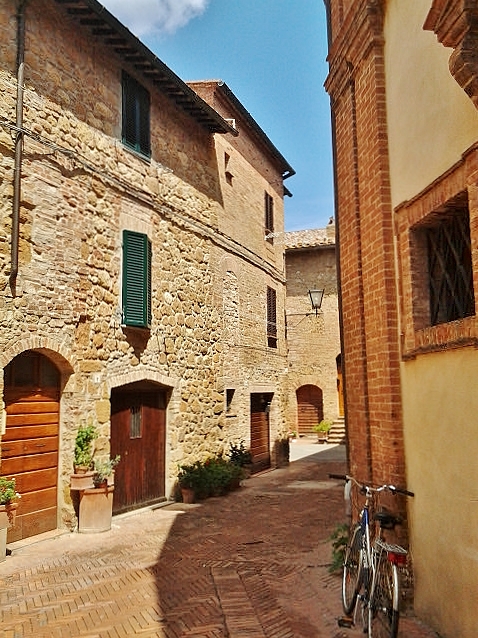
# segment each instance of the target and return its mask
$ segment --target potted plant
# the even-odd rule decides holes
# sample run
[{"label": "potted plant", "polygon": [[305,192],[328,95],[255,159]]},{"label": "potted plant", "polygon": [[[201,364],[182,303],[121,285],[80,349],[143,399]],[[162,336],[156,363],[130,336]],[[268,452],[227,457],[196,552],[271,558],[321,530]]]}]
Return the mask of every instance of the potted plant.
[{"label": "potted plant", "polygon": [[82,490],[79,493],[79,512],[78,531],[81,533],[96,533],[106,531],[111,529],[114,483],[108,480],[113,476],[114,470],[120,459],[119,455],[113,459],[109,459],[105,461],[95,461],[94,464],[92,486]]},{"label": "potted plant", "polygon": [[205,473],[201,462],[198,461],[194,463],[179,466],[178,478],[178,482],[182,497],[183,503],[194,503],[197,496],[198,497],[202,497],[205,489]]},{"label": "potted plant", "polygon": [[113,484],[114,469],[118,464],[120,460],[120,456],[118,455],[113,459],[109,459],[105,461],[94,460],[93,477],[93,484],[95,488],[98,488],[109,484]]},{"label": "potted plant", "polygon": [[318,441],[322,443],[327,442],[328,438],[328,434],[333,425],[331,421],[326,420],[322,420],[318,425],[313,426],[313,430],[317,433]]},{"label": "potted plant", "polygon": [[79,426],[75,441],[74,456],[74,464],[75,474],[87,471],[91,469],[93,454],[92,442],[99,436],[95,425],[91,424]]},{"label": "potted plant", "polygon": [[16,509],[18,505],[18,501],[21,496],[16,490],[16,483],[15,478],[0,477],[0,562],[6,559],[6,547],[7,529],[13,527],[15,523]]},{"label": "potted plant", "polygon": [[242,468],[243,472],[243,478],[251,475],[252,467],[252,463],[253,459],[251,451],[245,447],[245,443],[246,442],[242,441],[238,444],[230,443],[230,447],[228,456],[231,463],[238,466]]},{"label": "potted plant", "polygon": [[297,442],[298,435],[296,431],[289,431],[288,435],[289,441],[295,442],[296,440]]}]

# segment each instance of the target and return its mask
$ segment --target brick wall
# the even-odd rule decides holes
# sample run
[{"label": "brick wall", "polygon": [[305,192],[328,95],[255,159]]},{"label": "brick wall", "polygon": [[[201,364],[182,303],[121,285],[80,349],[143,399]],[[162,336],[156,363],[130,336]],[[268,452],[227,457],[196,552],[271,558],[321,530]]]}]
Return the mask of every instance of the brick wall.
[{"label": "brick wall", "polygon": [[[381,482],[404,483],[405,475],[399,373],[398,315],[396,301],[392,216],[389,186],[381,4],[362,1],[344,5],[343,26],[334,21],[330,51],[330,69],[326,87],[331,96],[335,131],[337,170],[338,239],[340,247],[340,257],[344,356],[346,416],[351,472],[361,478]],[[337,12],[339,3],[331,1],[331,5]]]}]

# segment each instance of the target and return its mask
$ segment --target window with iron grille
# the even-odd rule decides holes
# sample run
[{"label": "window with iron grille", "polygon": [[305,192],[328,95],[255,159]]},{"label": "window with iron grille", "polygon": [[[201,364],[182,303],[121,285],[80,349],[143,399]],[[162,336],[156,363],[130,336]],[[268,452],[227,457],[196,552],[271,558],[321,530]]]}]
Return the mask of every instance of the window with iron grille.
[{"label": "window with iron grille", "polygon": [[122,80],[122,137],[123,143],[141,154],[149,157],[151,153],[150,140],[150,96],[148,91],[133,78],[123,71]]},{"label": "window with iron grille", "polygon": [[146,235],[133,231],[123,230],[123,277],[122,288],[123,322],[127,326],[147,328],[151,325],[151,258],[152,254],[151,243]]},{"label": "window with iron grille", "polygon": [[465,192],[454,198],[443,207],[441,211],[429,217],[423,229],[426,239],[430,311],[430,325],[436,325],[453,321],[475,314],[475,304],[473,287],[470,230],[467,193]]},{"label": "window with iron grille", "polygon": [[[270,243],[273,243],[274,223],[274,206],[273,197],[269,193],[265,192],[264,206],[265,212],[265,235]],[[272,235],[269,237],[267,236]]]},{"label": "window with iron grille", "polygon": [[268,286],[267,291],[267,337],[268,347],[277,348],[277,318],[276,295],[276,291]]}]

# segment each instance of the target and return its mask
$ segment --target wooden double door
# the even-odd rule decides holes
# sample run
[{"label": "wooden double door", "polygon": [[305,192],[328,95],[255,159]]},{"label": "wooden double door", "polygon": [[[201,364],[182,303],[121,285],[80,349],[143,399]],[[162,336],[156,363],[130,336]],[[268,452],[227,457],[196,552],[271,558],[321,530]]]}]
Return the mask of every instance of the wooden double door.
[{"label": "wooden double door", "polygon": [[167,394],[160,387],[149,384],[133,384],[112,390],[111,401],[111,456],[120,455],[121,459],[115,471],[115,485],[113,505],[113,512],[116,514],[164,500],[165,496],[165,435]]}]

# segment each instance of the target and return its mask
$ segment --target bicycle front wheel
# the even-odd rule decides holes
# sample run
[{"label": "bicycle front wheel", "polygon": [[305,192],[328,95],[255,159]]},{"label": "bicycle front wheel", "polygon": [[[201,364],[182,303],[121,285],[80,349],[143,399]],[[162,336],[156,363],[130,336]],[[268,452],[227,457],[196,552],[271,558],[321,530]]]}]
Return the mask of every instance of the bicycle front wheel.
[{"label": "bicycle front wheel", "polygon": [[389,561],[385,552],[380,558],[377,568],[376,580],[372,590],[368,608],[368,638],[397,638],[398,634],[399,614],[399,578],[397,566]]},{"label": "bicycle front wheel", "polygon": [[346,615],[351,615],[354,610],[361,584],[362,564],[362,531],[360,525],[357,525],[352,532],[346,550],[344,560],[342,583],[342,596],[343,608]]}]

